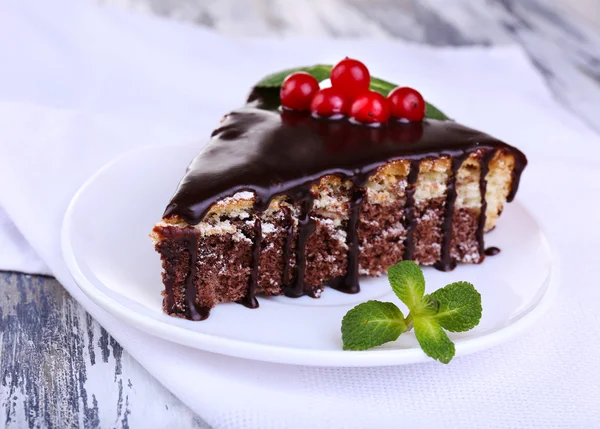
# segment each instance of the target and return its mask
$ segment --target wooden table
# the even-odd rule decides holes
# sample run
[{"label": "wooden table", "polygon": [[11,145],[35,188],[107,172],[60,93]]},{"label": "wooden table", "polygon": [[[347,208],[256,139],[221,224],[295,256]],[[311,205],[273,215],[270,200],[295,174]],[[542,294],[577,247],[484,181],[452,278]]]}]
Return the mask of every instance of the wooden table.
[{"label": "wooden table", "polygon": [[[128,0],[125,4],[131,8],[207,26],[226,34],[250,36],[287,36],[308,34],[312,36],[398,38],[435,45],[485,45],[515,43],[522,45],[559,100],[577,113],[593,128],[600,131],[600,49],[600,6],[596,6],[597,0],[558,0],[554,2],[542,0],[398,0],[265,0],[245,1],[227,0]],[[53,278],[0,271],[0,401],[2,405],[0,427],[15,428],[156,428],[200,428],[209,426],[157,382],[112,339]],[[119,0],[103,0],[123,6],[124,2]]]}]

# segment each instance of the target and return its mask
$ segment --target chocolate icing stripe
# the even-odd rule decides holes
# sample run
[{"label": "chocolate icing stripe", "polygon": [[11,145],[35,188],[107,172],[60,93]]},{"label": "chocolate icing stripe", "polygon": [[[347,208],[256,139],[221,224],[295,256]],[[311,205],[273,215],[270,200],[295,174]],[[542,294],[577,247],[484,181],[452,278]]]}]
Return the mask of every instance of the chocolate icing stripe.
[{"label": "chocolate icing stripe", "polygon": [[349,216],[347,229],[346,242],[348,249],[347,266],[346,275],[337,278],[329,282],[329,286],[342,292],[353,294],[360,292],[359,279],[359,246],[358,225],[360,209],[365,197],[365,189],[363,188],[368,178],[368,174],[362,174],[354,177],[349,208]]},{"label": "chocolate icing stripe", "polygon": [[452,224],[454,213],[454,208],[457,195],[456,186],[457,173],[464,161],[468,157],[468,152],[462,155],[451,159],[451,172],[447,182],[446,203],[444,213],[444,219],[442,225],[442,243],[440,259],[434,265],[435,268],[441,271],[452,271],[456,266],[456,261],[451,257],[450,248],[452,237]]},{"label": "chocolate icing stripe", "polygon": [[241,304],[249,308],[258,308],[259,304],[256,298],[256,292],[258,284],[261,252],[262,244],[262,223],[260,215],[256,214],[253,229],[254,240],[253,241],[251,265],[251,271],[246,294],[239,302]]},{"label": "chocolate icing stripe", "polygon": [[305,283],[306,259],[306,243],[310,235],[316,228],[315,220],[310,217],[310,212],[312,209],[314,198],[310,192],[310,187],[307,186],[300,202],[301,206],[301,214],[298,223],[298,236],[296,250],[296,267],[297,271],[295,281],[293,285],[287,287],[284,291],[286,296],[297,297],[304,295],[307,290]]},{"label": "chocolate icing stripe", "polygon": [[195,280],[197,271],[198,253],[198,232],[194,229],[190,228],[186,233],[186,237],[183,242],[189,255],[189,267],[185,282],[185,297],[187,309],[187,318],[193,320],[198,321],[206,319],[209,316],[210,310],[209,308],[200,307],[196,305],[197,287],[196,289]]},{"label": "chocolate icing stripe", "polygon": [[414,253],[415,247],[413,238],[416,225],[416,220],[414,214],[414,204],[415,206],[414,194],[416,190],[416,183],[418,178],[420,167],[420,161],[413,161],[410,164],[410,169],[407,180],[407,186],[405,191],[406,199],[405,214],[406,212],[406,238],[404,242],[404,253],[403,260],[412,260],[414,257]]},{"label": "chocolate icing stripe", "polygon": [[477,239],[479,247],[480,263],[484,261],[485,255],[484,232],[485,228],[487,205],[486,195],[487,187],[487,175],[489,171],[489,165],[495,154],[493,150],[489,150],[482,155],[480,163],[480,174],[479,185],[481,200],[480,214],[479,216],[477,232]]}]

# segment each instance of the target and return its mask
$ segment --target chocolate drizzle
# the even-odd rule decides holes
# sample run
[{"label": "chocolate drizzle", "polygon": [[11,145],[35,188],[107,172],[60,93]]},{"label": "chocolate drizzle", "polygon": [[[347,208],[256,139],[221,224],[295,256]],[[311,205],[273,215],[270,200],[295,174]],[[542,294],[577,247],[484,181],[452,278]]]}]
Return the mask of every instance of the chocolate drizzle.
[{"label": "chocolate drizzle", "polygon": [[189,269],[185,281],[185,298],[187,310],[187,318],[193,320],[198,321],[206,319],[210,313],[210,308],[203,307],[196,305],[196,297],[197,291],[194,282],[197,271],[198,245],[198,237],[194,230],[190,229],[187,233],[183,242],[189,255]]},{"label": "chocolate drizzle", "polygon": [[433,266],[440,271],[452,271],[456,266],[456,261],[451,257],[450,250],[452,234],[452,224],[454,213],[454,207],[457,195],[456,188],[456,179],[457,173],[469,153],[464,153],[459,156],[451,158],[451,169],[447,184],[446,199],[444,213],[444,218],[442,226],[442,242],[440,258]]},{"label": "chocolate drizzle", "polygon": [[484,252],[486,256],[494,256],[500,253],[501,251],[499,248],[495,247],[490,247],[484,250],[486,251]]},{"label": "chocolate drizzle", "polygon": [[365,197],[365,191],[363,188],[368,177],[363,174],[354,177],[349,208],[349,214],[346,243],[348,247],[347,270],[346,276],[338,277],[329,282],[329,286],[344,293],[354,294],[360,292],[359,279],[359,246],[358,225],[360,209]]},{"label": "chocolate drizzle", "polygon": [[305,294],[306,285],[305,284],[306,253],[305,251],[308,238],[315,228],[315,221],[309,216],[312,209],[314,198],[307,188],[300,203],[301,207],[301,211],[298,222],[298,235],[296,249],[296,275],[294,284],[284,288],[285,295],[291,297],[299,297]]},{"label": "chocolate drizzle", "polygon": [[[288,296],[296,297],[312,293],[319,285],[307,285],[305,281],[306,263],[306,243],[317,225],[311,214],[314,198],[310,188],[325,175],[336,175],[353,183],[347,227],[348,262],[346,275],[331,281],[329,285],[347,293],[358,293],[359,251],[358,225],[360,209],[365,196],[364,184],[378,168],[394,160],[409,160],[410,164],[406,190],[406,220],[405,259],[412,259],[414,252],[415,206],[414,195],[421,160],[450,157],[452,166],[448,181],[442,233],[441,258],[434,266],[444,271],[453,269],[456,263],[451,256],[452,222],[456,197],[456,174],[465,159],[474,152],[483,152],[485,159],[481,164],[480,188],[485,195],[487,165],[491,156],[499,150],[512,154],[515,161],[509,201],[516,193],[520,175],[527,161],[520,151],[488,135],[450,121],[425,120],[421,123],[403,123],[392,120],[384,126],[375,128],[353,124],[345,119],[334,121],[313,118],[308,114],[276,110],[256,91],[251,97],[252,103],[227,115],[220,127],[213,132],[211,141],[192,162],[166,210],[163,217],[177,217],[193,225],[199,223],[217,201],[243,191],[252,191],[255,196],[255,219],[251,274],[246,296],[241,302],[252,308],[258,306],[255,296],[258,282],[262,232],[260,214],[266,210],[274,197],[283,195],[299,209],[298,225],[295,229],[291,212],[286,208],[289,221],[283,252],[283,291]],[[190,271],[186,279],[186,298],[190,316],[195,320],[206,317],[207,312],[193,305],[196,292],[193,280],[196,274],[197,240],[186,242],[190,255]],[[485,211],[482,207],[478,233],[479,247],[483,249],[482,227],[485,223]],[[292,242],[296,237],[295,276],[291,272]]]},{"label": "chocolate drizzle", "polygon": [[487,150],[482,156],[480,163],[480,174],[479,185],[481,200],[480,212],[477,231],[477,239],[479,247],[480,263],[484,261],[485,254],[484,233],[485,229],[487,205],[486,193],[487,189],[487,175],[489,171],[489,165],[496,152],[491,150]]},{"label": "chocolate drizzle", "polygon": [[416,222],[414,211],[415,200],[414,199],[414,194],[416,190],[416,184],[420,168],[420,161],[413,160],[410,164],[410,171],[408,175],[405,193],[406,199],[405,207],[406,225],[407,234],[404,243],[404,251],[403,260],[412,260],[414,253],[414,244],[413,239]]}]

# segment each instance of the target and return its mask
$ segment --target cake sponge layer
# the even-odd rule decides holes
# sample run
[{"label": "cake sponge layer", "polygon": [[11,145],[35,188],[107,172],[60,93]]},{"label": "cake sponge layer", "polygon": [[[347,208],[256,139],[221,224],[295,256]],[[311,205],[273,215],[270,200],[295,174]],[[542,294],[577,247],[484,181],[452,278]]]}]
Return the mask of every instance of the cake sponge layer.
[{"label": "cake sponge layer", "polygon": [[[282,286],[294,282],[296,275],[298,224],[303,214],[300,205],[284,195],[276,196],[265,211],[254,211],[255,195],[251,192],[239,192],[233,196],[216,201],[199,224],[191,225],[176,216],[166,217],[154,227],[152,237],[163,262],[165,290],[164,308],[168,314],[189,318],[189,298],[200,309],[209,309],[219,303],[243,300],[248,297],[248,287],[253,270],[253,251],[258,250],[258,275],[255,294],[276,295],[284,292]],[[392,161],[380,167],[366,180],[356,228],[358,240],[358,272],[362,275],[381,275],[386,269],[406,256],[408,242],[412,243],[412,259],[423,265],[432,265],[440,260],[444,237],[443,226],[447,211],[448,186],[452,181],[452,160],[448,157],[420,160],[415,183],[410,185],[411,162],[403,159]],[[481,178],[483,153],[475,150],[465,159],[453,178],[457,198],[453,204],[449,251],[450,256],[455,262],[480,263],[484,258],[477,230],[489,231],[494,226],[510,191],[515,162],[513,154],[497,149],[486,162],[488,166],[485,178],[485,217],[482,216]],[[310,190],[314,200],[309,216],[316,228],[308,237],[305,248],[304,293],[317,297],[325,285],[346,275],[348,268],[348,223],[354,184],[336,175],[328,175],[313,183]],[[406,209],[408,197],[413,201],[411,216]],[[257,223],[259,223],[261,240],[257,240]],[[412,240],[407,240],[410,229]],[[254,249],[258,242],[261,249]],[[194,261],[193,271],[189,264]]]}]

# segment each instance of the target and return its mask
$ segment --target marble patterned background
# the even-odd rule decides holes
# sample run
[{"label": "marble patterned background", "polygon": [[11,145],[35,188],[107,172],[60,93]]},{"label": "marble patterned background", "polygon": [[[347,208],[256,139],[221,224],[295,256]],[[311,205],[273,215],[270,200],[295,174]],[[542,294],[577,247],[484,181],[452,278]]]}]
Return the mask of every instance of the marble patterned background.
[{"label": "marble patterned background", "polygon": [[[119,7],[212,28],[218,32],[237,37],[289,37],[293,36],[398,38],[431,45],[490,45],[516,43],[521,45],[548,83],[558,100],[576,112],[593,128],[600,132],[600,6],[599,0],[253,0],[95,0],[107,7]],[[206,424],[157,382],[69,296],[54,278],[0,271],[0,428],[206,428]]]},{"label": "marble patterned background", "polygon": [[593,128],[600,131],[600,83],[600,3],[596,0],[293,0],[97,0],[104,3],[204,26],[228,35],[259,37],[285,37],[294,36],[396,38],[438,46],[453,45],[484,45],[518,43],[525,49],[533,62],[545,77],[559,100],[580,114]]}]

